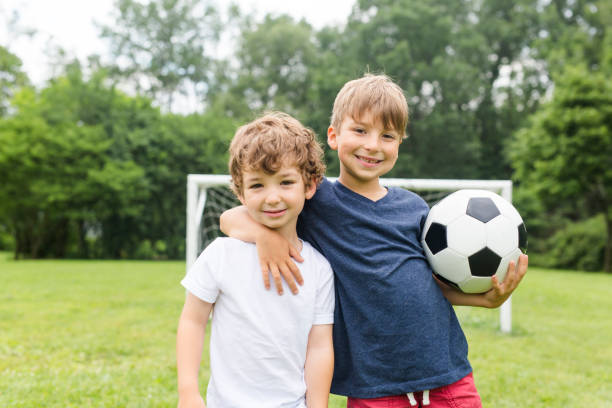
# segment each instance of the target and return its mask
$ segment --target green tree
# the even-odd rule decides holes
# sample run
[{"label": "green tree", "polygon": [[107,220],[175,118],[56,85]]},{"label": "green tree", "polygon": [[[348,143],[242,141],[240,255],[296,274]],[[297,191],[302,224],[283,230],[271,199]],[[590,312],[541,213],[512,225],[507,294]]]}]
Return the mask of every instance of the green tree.
[{"label": "green tree", "polygon": [[[185,252],[186,204],[186,180],[189,173],[199,173],[226,174],[229,143],[238,124],[218,111],[210,110],[203,114],[179,115],[167,114],[148,121],[146,126],[129,132],[129,139],[133,159],[144,169],[150,195],[142,212],[138,214],[130,228],[120,234],[136,237],[139,243],[148,241],[152,244],[159,243],[165,248],[163,252],[156,255],[175,259],[183,257]],[[106,226],[115,229],[116,224]]]},{"label": "green tree", "polygon": [[[510,169],[501,147],[528,113],[528,109],[517,109],[519,102],[517,94],[529,101],[537,90],[527,87],[530,77],[504,88],[498,84],[503,67],[521,63],[522,53],[537,31],[535,1],[525,0],[514,2],[495,1],[491,2],[431,0],[421,1],[360,0],[353,11],[345,31],[343,60],[355,67],[376,72],[383,71],[396,80],[406,92],[411,112],[409,139],[402,144],[400,159],[393,172],[395,176],[465,178],[509,178]],[[511,121],[505,117],[508,112],[514,113]],[[515,88],[520,88],[521,92],[511,92]],[[533,105],[523,104],[532,110]],[[537,89],[543,88],[536,81]]]},{"label": "green tree", "polygon": [[0,170],[3,188],[0,192],[0,211],[7,219],[16,241],[15,255],[35,258],[51,256],[62,257],[66,255],[72,222],[80,225],[94,221],[92,214],[100,215],[100,211],[108,211],[109,206],[115,206],[127,211],[134,195],[138,196],[138,187],[142,180],[142,172],[132,163],[106,159],[104,152],[110,145],[99,126],[90,126],[65,120],[64,113],[55,105],[51,107],[45,93],[39,97],[31,90],[24,90],[16,96],[17,114],[1,123],[0,130]]},{"label": "green tree", "polygon": [[[241,30],[237,38],[236,67],[225,71],[217,83],[222,85],[213,96],[218,109],[227,115],[243,121],[252,119],[254,113],[266,110],[282,110],[294,115],[306,125],[314,129],[325,147],[326,133],[335,96],[345,82],[363,74],[363,70],[354,68],[351,60],[343,60],[345,37],[340,27],[327,27],[317,31],[305,21],[296,21],[288,15],[266,15],[262,21],[254,21],[248,17],[236,17]],[[328,174],[337,176],[338,168],[337,154],[326,149],[326,161],[328,165]]]},{"label": "green tree", "polygon": [[598,69],[603,58],[603,54],[608,48],[604,47],[605,42],[609,39],[609,27],[612,22],[612,6],[608,0],[552,0],[542,9],[538,37],[533,41],[532,46],[538,58],[547,61],[547,68],[553,75],[564,72],[565,68],[576,64],[584,64],[590,69]]},{"label": "green tree", "polygon": [[28,79],[26,75],[21,68],[22,63],[20,59],[6,48],[0,45],[0,118],[6,114],[11,97],[17,88],[27,85]]},{"label": "green tree", "polygon": [[116,90],[105,70],[94,69],[87,76],[78,62],[64,68],[65,74],[52,80],[39,92],[27,87],[13,97],[14,114],[0,121],[0,222],[8,226],[16,240],[16,257],[98,257],[107,258],[148,257],[181,258],[184,252],[186,177],[188,173],[226,173],[229,140],[237,126],[233,120],[211,109],[204,115],[195,114],[186,116],[161,113],[148,98],[128,96]]},{"label": "green tree", "polygon": [[220,31],[219,17],[215,9],[205,0],[152,0],[144,4],[135,0],[116,0],[117,13],[114,24],[102,27],[102,36],[110,41],[112,52],[116,59],[117,69],[120,76],[129,79],[138,91],[145,90],[149,96],[163,100],[162,104],[169,110],[177,93],[205,93],[214,68],[210,49],[217,42]]},{"label": "green tree", "polygon": [[253,111],[260,112],[266,110],[281,110],[299,117],[303,119],[317,103],[310,98],[310,90],[313,85],[312,68],[317,62],[317,47],[315,41],[315,34],[311,26],[305,21],[295,22],[290,16],[284,15],[276,17],[267,14],[261,22],[254,22],[248,17],[237,18],[243,27],[239,36],[237,50],[235,55],[237,62],[236,68],[227,72],[222,80],[226,85],[221,96],[217,99],[233,117],[250,119]]},{"label": "green tree", "polygon": [[606,225],[607,237],[604,260],[604,270],[611,272],[612,232],[612,199],[609,194],[612,189],[612,86],[607,76],[600,72],[592,72],[583,67],[568,67],[555,83],[554,95],[550,103],[545,104],[539,112],[532,117],[528,126],[517,133],[511,149],[512,159],[516,169],[515,178],[530,189],[549,208],[558,208],[560,204],[570,201],[577,203],[580,218],[586,218],[594,214],[602,214]]}]

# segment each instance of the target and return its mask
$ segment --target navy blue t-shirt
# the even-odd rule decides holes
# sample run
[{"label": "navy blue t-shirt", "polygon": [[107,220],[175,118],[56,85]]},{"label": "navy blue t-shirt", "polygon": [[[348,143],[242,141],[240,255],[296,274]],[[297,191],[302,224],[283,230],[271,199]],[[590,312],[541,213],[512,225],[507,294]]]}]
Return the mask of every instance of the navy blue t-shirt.
[{"label": "navy blue t-shirt", "polygon": [[335,366],[332,387],[332,393],[360,398],[374,398],[430,389],[450,384],[469,374],[472,370],[467,357],[468,345],[453,309],[435,282],[420,243],[422,229],[429,207],[418,195],[400,188],[389,188],[386,196],[375,202],[350,190],[338,182],[332,183],[325,179],[311,200],[307,201],[298,224],[298,235],[308,241],[328,259],[335,273],[336,303],[333,332],[335,355]]}]

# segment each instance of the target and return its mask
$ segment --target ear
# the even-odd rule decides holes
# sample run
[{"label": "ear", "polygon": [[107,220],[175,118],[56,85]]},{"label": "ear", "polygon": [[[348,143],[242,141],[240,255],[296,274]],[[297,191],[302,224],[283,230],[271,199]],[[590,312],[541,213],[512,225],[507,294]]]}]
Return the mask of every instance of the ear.
[{"label": "ear", "polygon": [[337,136],[335,128],[333,126],[329,126],[327,132],[327,142],[329,146],[332,150],[337,150],[338,146],[337,141]]},{"label": "ear", "polygon": [[244,199],[243,194],[241,193],[237,195],[237,197],[240,202],[243,206],[246,205]]},{"label": "ear", "polygon": [[317,187],[317,183],[316,183],[314,178],[313,178],[308,185],[305,190],[305,198],[308,199],[312,198],[316,191]]}]

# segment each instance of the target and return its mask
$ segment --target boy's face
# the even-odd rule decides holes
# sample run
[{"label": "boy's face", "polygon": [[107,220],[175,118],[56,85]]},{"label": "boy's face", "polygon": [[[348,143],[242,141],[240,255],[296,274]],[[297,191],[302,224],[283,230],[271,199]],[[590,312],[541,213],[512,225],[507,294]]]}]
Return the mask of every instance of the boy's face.
[{"label": "boy's face", "polygon": [[367,111],[358,118],[346,117],[340,125],[340,129],[335,129],[332,125],[328,130],[328,144],[333,150],[337,150],[340,163],[340,180],[344,185],[357,191],[361,188],[374,184],[378,185],[378,178],[392,169],[397,159],[402,136],[398,131],[384,128],[382,122]]},{"label": "boy's face", "polygon": [[295,230],[298,216],[303,208],[305,199],[311,198],[316,190],[316,184],[311,182],[307,188],[300,171],[295,165],[283,165],[279,170],[272,174],[268,174],[261,170],[253,171],[244,171],[242,175],[243,179],[243,191],[240,200],[254,220],[270,228],[278,230],[282,233],[295,234]]}]

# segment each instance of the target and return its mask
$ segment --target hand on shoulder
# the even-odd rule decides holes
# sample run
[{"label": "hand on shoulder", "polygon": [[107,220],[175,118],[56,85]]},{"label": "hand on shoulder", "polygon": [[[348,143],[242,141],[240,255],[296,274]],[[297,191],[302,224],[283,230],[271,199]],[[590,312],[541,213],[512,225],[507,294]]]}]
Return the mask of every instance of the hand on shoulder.
[{"label": "hand on shoulder", "polygon": [[279,295],[283,294],[282,279],[286,281],[292,293],[297,295],[298,291],[297,285],[303,285],[303,280],[300,271],[294,261],[303,262],[300,252],[294,247],[280,234],[270,230],[260,233],[256,240],[257,250],[265,287],[266,289],[270,289],[270,273],[277,291]]}]

